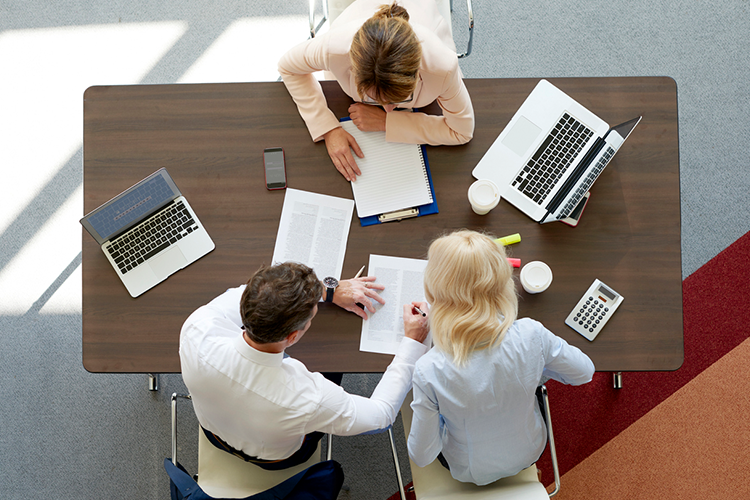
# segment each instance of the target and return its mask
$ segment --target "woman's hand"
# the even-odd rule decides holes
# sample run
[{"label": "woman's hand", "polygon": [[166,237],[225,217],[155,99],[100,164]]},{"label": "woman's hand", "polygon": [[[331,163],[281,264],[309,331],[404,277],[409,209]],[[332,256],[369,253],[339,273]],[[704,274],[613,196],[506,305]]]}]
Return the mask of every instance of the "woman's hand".
[{"label": "woman's hand", "polygon": [[330,158],[339,172],[349,181],[355,181],[357,175],[361,175],[361,171],[357,165],[352,154],[352,149],[359,158],[365,158],[361,150],[353,136],[340,127],[336,127],[323,135]]},{"label": "woman's hand", "polygon": [[384,285],[375,283],[376,277],[372,276],[364,277],[340,281],[334,293],[333,299],[333,303],[346,310],[356,314],[364,319],[368,318],[366,311],[374,314],[375,310],[372,300],[385,304],[385,300],[378,294],[377,290],[384,290]]},{"label": "woman's hand", "polygon": [[353,103],[348,109],[351,119],[358,129],[364,131],[386,131],[386,111],[377,106],[363,104],[361,103]]},{"label": "woman's hand", "polygon": [[[403,306],[403,316],[405,336],[419,342],[423,343],[429,332],[429,324],[427,315],[428,311],[428,304],[424,302],[413,302]],[[419,308],[425,315],[418,311],[414,308]]]}]

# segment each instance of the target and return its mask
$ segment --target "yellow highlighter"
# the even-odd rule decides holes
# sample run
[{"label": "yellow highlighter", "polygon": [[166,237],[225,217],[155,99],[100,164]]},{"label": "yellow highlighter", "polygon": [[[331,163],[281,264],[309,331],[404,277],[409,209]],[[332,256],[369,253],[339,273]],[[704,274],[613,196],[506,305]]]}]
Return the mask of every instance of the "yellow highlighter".
[{"label": "yellow highlighter", "polygon": [[506,246],[517,243],[521,241],[521,237],[519,233],[514,234],[503,237],[495,239],[494,241],[499,244]]}]

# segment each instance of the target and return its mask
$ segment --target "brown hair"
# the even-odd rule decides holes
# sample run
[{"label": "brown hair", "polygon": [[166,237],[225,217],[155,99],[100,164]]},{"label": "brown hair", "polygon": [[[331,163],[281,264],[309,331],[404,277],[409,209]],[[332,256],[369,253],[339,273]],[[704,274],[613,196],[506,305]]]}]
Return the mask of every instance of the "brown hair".
[{"label": "brown hair", "polygon": [[376,94],[370,96],[380,103],[397,102],[407,99],[414,90],[417,80],[417,74],[421,63],[422,53],[420,43],[408,22],[409,16],[407,10],[394,2],[390,5],[382,5],[377,13],[365,22],[354,36],[349,53],[358,93],[362,99],[369,92]]},{"label": "brown hair", "polygon": [[260,343],[274,343],[284,340],[290,333],[303,328],[312,316],[314,307],[322,296],[323,286],[312,269],[302,264],[289,262],[268,267],[262,266],[248,281],[240,302],[240,313],[246,333],[254,341]]}]

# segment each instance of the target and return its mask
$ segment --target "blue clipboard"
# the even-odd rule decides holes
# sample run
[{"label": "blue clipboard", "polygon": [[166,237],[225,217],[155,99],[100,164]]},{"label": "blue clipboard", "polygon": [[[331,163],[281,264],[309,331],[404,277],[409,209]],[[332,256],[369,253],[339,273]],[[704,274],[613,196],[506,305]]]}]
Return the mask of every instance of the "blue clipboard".
[{"label": "blue clipboard", "polygon": [[[420,145],[421,149],[421,153],[428,179],[433,202],[412,208],[418,210],[418,214],[405,217],[403,218],[418,217],[426,215],[435,214],[439,212],[428,160],[425,145]],[[381,221],[379,215],[374,215],[358,219],[362,227],[393,221],[403,220],[399,218],[395,218],[387,221]],[[349,116],[340,119],[341,122],[350,120]]]}]

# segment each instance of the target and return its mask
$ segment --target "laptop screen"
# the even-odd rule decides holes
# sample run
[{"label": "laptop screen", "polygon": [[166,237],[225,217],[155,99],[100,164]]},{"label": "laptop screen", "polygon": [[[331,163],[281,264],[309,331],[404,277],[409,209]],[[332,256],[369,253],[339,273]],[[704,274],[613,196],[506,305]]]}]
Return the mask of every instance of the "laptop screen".
[{"label": "laptop screen", "polygon": [[81,221],[84,226],[100,244],[139,222],[180,195],[179,191],[165,169],[161,169],[85,216]]}]

